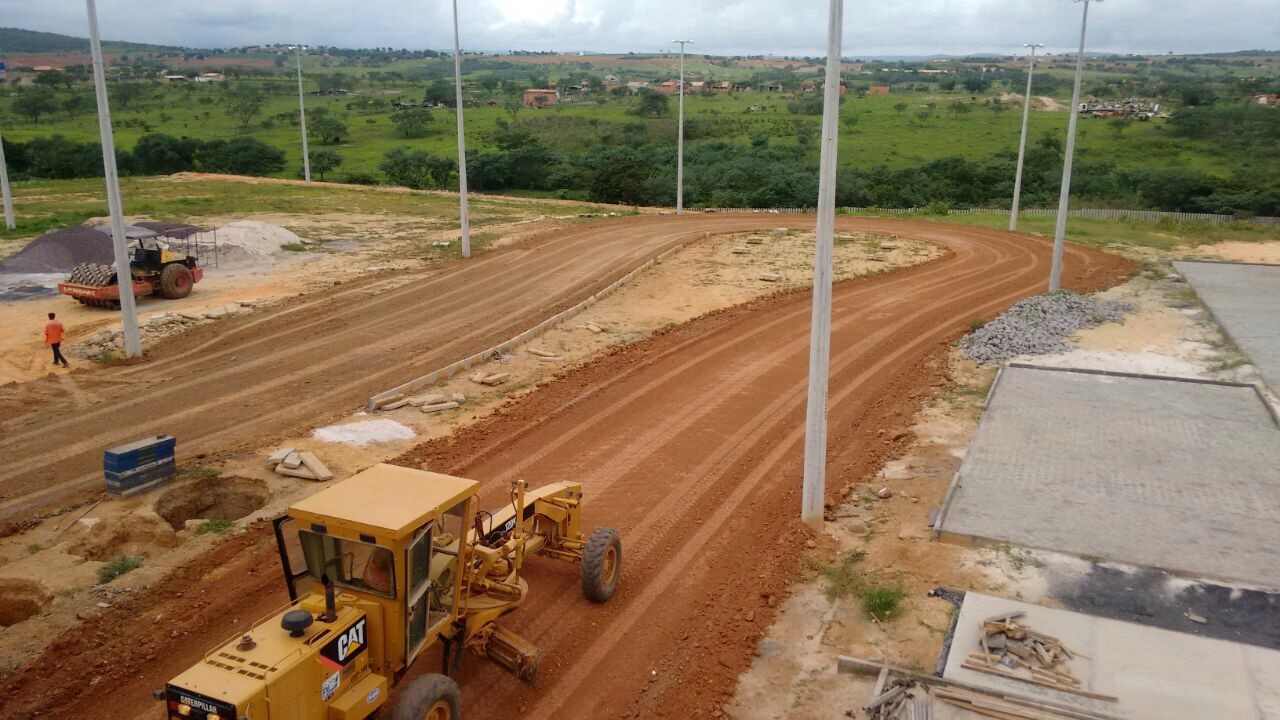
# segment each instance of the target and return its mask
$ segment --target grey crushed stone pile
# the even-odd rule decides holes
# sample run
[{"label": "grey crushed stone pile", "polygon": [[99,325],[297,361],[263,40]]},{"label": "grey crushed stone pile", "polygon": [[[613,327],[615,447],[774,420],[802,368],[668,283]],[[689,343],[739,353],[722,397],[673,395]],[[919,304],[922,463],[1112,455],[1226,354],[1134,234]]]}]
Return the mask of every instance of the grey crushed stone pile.
[{"label": "grey crushed stone pile", "polygon": [[1006,312],[960,340],[959,347],[971,358],[980,363],[998,362],[1020,355],[1038,355],[1065,352],[1072,347],[1063,339],[1080,329],[1108,322],[1121,322],[1125,314],[1134,311],[1131,304],[1121,301],[1109,301],[1099,302],[1069,291],[1059,291],[1025,298],[1014,305]]}]

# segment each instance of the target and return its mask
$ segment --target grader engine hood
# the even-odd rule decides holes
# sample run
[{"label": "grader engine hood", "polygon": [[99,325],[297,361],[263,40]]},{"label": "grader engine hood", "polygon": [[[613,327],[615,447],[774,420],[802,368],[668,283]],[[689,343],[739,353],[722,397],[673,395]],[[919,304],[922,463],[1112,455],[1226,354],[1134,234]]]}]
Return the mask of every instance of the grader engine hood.
[{"label": "grader engine hood", "polygon": [[325,708],[343,701],[357,711],[349,715],[330,707],[329,718],[364,717],[385,699],[385,680],[369,671],[369,624],[367,615],[356,608],[342,607],[333,623],[317,619],[297,634],[281,629],[282,612],[258,625],[243,639],[229,642],[165,685],[165,717],[169,720],[278,720],[325,716]]}]

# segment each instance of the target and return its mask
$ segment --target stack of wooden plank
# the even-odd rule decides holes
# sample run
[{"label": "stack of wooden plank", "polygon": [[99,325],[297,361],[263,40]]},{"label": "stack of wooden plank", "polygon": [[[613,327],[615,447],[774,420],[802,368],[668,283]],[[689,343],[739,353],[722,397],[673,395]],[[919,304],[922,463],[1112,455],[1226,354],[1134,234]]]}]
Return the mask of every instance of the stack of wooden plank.
[{"label": "stack of wooden plank", "polygon": [[1057,638],[1038,632],[1018,620],[1026,614],[1022,612],[1010,612],[984,619],[979,641],[981,652],[971,652],[962,665],[966,669],[1007,677],[1075,694],[1098,699],[1115,700],[1114,697],[1091,692],[1082,688],[1082,681],[1071,672],[1066,663],[1078,658],[1089,659],[1072,651]]}]

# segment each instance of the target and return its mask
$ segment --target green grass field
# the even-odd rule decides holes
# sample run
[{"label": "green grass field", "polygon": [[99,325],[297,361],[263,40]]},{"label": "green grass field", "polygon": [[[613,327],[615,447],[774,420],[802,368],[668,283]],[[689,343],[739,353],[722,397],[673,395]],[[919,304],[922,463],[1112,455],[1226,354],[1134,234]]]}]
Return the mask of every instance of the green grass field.
[{"label": "green grass field", "polygon": [[[1016,149],[1021,117],[1020,103],[1005,103],[1003,112],[993,112],[984,102],[962,91],[843,97],[841,118],[855,117],[855,125],[840,124],[840,165],[905,167],[952,155],[974,159]],[[222,86],[211,85],[155,86],[148,101],[112,110],[117,146],[128,149],[148,131],[204,139],[228,139],[237,135],[237,123],[225,113]],[[1225,174],[1233,162],[1204,143],[1169,137],[1164,121],[1158,119],[1118,129],[1101,120],[1081,121],[1077,147],[1079,162],[1108,160],[1126,167],[1187,167]],[[356,97],[307,97],[310,112],[322,109],[344,121],[350,135],[341,143],[326,147],[312,140],[312,149],[333,149],[344,159],[336,174],[375,173],[385,151],[402,145],[456,158],[454,112],[450,109],[434,109],[431,132],[425,137],[409,139],[399,136],[386,111],[367,113],[347,108]],[[786,108],[790,98],[762,92],[686,96],[687,121],[712,123],[719,138],[745,142],[758,133],[767,135],[774,144],[795,143],[794,123],[818,125],[820,116],[794,115]],[[652,136],[675,143],[675,117],[639,118],[627,113],[636,101],[611,97],[519,110],[517,123],[560,123],[567,129],[552,140],[563,149],[583,145],[583,134],[616,132],[626,123],[644,122]],[[249,134],[286,152],[287,161],[282,176],[298,176],[301,164],[296,95],[271,95]],[[6,110],[12,98],[0,98],[0,116],[7,116],[5,138],[13,142],[57,134],[79,141],[97,141],[98,133],[94,114],[52,115],[35,124]],[[499,119],[512,120],[509,111],[483,103],[465,110],[469,152],[487,149],[486,134]],[[1065,133],[1067,113],[1033,110],[1028,124],[1032,140],[1044,133]],[[408,86],[363,91],[387,99],[417,99],[422,90]],[[955,101],[970,104],[970,113],[954,114],[949,108]],[[931,118],[917,117],[932,108]]]}]

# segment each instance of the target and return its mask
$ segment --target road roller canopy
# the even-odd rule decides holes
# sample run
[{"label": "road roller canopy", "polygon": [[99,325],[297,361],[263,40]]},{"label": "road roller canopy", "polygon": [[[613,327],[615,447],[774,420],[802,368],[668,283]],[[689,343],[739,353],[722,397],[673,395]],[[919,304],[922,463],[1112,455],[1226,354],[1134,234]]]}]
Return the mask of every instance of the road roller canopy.
[{"label": "road roller canopy", "polygon": [[327,488],[293,505],[288,512],[302,530],[324,525],[324,532],[344,531],[352,537],[361,534],[373,536],[380,542],[404,539],[443,511],[456,506],[460,501],[476,493],[479,482],[458,477],[386,464],[378,464]]}]

